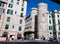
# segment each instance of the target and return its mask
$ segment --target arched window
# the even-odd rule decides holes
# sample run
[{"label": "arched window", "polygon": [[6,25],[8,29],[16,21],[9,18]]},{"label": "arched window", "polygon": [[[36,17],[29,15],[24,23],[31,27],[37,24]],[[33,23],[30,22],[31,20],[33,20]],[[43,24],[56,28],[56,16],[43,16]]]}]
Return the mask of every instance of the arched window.
[{"label": "arched window", "polygon": [[8,36],[8,32],[3,32],[2,37],[7,37]]},{"label": "arched window", "polygon": [[5,29],[9,29],[9,25],[7,23],[5,26]]}]

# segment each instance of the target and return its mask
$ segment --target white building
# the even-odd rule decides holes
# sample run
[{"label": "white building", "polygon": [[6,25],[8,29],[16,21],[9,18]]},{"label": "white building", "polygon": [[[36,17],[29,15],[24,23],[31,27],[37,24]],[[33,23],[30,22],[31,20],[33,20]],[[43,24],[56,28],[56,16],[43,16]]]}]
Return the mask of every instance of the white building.
[{"label": "white building", "polygon": [[[36,21],[36,17],[37,17],[37,8],[33,8],[31,9],[31,14],[27,17],[25,22],[26,24],[25,24],[25,30],[24,31],[25,33],[24,34],[25,35],[25,39],[28,39],[28,40],[34,40],[35,37],[35,28],[37,25],[36,24],[37,21]],[[37,34],[36,37],[37,37]],[[36,22],[35,21],[36,21]]]},{"label": "white building", "polygon": [[39,3],[38,6],[38,33],[39,39],[44,40],[46,39],[47,41],[49,39],[49,35],[48,26],[48,19],[47,10],[48,12],[47,7],[48,5],[45,3]]},{"label": "white building", "polygon": [[47,10],[48,6],[46,3],[39,3],[38,6],[38,8],[32,8],[31,15],[30,16],[26,18],[26,22],[24,23],[26,23],[24,33],[25,31],[25,37],[30,40],[34,39],[33,40],[35,39],[44,40],[50,40],[51,39],[60,41],[60,11],[56,10],[52,11],[53,12],[48,12],[48,8]]},{"label": "white building", "polygon": [[52,12],[49,12],[47,13],[48,17],[48,29],[49,35],[49,39],[53,39],[53,26],[52,15],[51,16]]},{"label": "white building", "polygon": [[[23,33],[25,26],[25,19],[24,21],[25,18],[27,5],[27,0],[0,0],[0,36],[4,37],[8,36],[8,39],[15,39],[13,40],[18,39],[19,39],[23,37]],[[18,35],[19,35],[19,36],[18,37]]]},{"label": "white building", "polygon": [[60,40],[60,11],[56,10],[52,11],[51,15],[52,15],[53,27],[53,35],[54,39],[58,39],[59,42]]}]

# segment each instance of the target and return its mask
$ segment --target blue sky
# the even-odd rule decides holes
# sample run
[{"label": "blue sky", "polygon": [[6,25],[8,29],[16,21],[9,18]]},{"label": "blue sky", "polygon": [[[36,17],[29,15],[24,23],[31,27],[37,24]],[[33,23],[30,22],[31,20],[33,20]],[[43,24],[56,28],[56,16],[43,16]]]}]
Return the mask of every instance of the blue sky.
[{"label": "blue sky", "polygon": [[32,7],[36,7],[37,8],[38,7],[38,3],[39,3],[43,2],[48,4],[48,11],[59,10],[60,10],[60,5],[56,3],[51,1],[52,0],[28,0],[27,9],[26,17],[27,16],[31,15],[30,14],[30,12]]}]

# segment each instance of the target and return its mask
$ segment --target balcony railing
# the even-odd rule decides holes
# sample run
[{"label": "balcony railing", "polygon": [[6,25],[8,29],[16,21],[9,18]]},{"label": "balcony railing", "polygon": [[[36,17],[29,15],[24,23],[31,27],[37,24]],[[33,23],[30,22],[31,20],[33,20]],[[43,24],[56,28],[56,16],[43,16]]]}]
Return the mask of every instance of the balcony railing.
[{"label": "balcony railing", "polygon": [[7,3],[9,1],[7,0],[0,0],[2,2]]}]

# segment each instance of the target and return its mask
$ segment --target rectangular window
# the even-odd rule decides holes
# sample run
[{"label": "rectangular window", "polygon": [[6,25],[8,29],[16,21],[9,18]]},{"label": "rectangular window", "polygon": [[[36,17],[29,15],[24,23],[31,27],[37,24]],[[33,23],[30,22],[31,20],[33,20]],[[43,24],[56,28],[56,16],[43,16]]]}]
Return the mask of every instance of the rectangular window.
[{"label": "rectangular window", "polygon": [[24,4],[21,5],[24,6]]},{"label": "rectangular window", "polygon": [[13,4],[9,4],[10,5],[8,7],[12,8],[13,6]]},{"label": "rectangular window", "polygon": [[16,3],[19,5],[19,2]]},{"label": "rectangular window", "polygon": [[49,17],[50,18],[51,18],[50,14]]},{"label": "rectangular window", "polygon": [[44,14],[41,15],[44,17]]},{"label": "rectangular window", "polygon": [[21,0],[16,0],[19,1]]},{"label": "rectangular window", "polygon": [[21,13],[21,17],[23,17],[23,13]]},{"label": "rectangular window", "polygon": [[24,11],[24,8],[22,8],[21,11]]},{"label": "rectangular window", "polygon": [[60,27],[59,25],[59,29],[60,31]]},{"label": "rectangular window", "polygon": [[22,24],[22,20],[20,20],[20,24]]},{"label": "rectangular window", "polygon": [[49,20],[50,25],[51,24],[51,20]]},{"label": "rectangular window", "polygon": [[13,10],[8,9],[7,12],[7,14],[11,14],[12,15],[13,14]]},{"label": "rectangular window", "polygon": [[10,17],[7,17],[7,21],[10,22]]},{"label": "rectangular window", "polygon": [[52,26],[49,26],[49,30],[52,30]]},{"label": "rectangular window", "polygon": [[60,20],[58,20],[58,25],[60,25]]},{"label": "rectangular window", "polygon": [[55,24],[55,19],[53,19],[53,24]]},{"label": "rectangular window", "polygon": [[0,13],[4,13],[5,10],[2,8],[0,8]]},{"label": "rectangular window", "polygon": [[56,16],[59,17],[59,15]]},{"label": "rectangular window", "polygon": [[55,16],[56,15],[52,15],[53,19]]},{"label": "rectangular window", "polygon": [[5,26],[5,29],[9,29],[9,25],[7,23]]},{"label": "rectangular window", "polygon": [[1,19],[1,14],[0,16],[0,21]]},{"label": "rectangular window", "polygon": [[18,11],[15,11],[15,15],[17,12]]},{"label": "rectangular window", "polygon": [[19,26],[19,30],[20,32],[22,28],[20,27],[22,26]]},{"label": "rectangular window", "polygon": [[14,28],[14,25],[11,27]]},{"label": "rectangular window", "polygon": [[4,7],[4,3],[2,2],[0,2],[0,6]]}]

